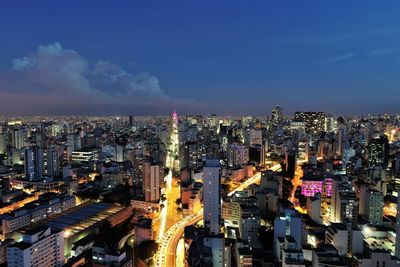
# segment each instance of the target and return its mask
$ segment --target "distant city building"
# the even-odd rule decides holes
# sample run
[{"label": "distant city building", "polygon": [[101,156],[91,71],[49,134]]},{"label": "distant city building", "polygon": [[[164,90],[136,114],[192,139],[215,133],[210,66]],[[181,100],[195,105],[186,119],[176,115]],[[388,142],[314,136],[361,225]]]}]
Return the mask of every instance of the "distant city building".
[{"label": "distant city building", "polygon": [[325,113],[321,112],[295,112],[294,119],[294,121],[304,122],[305,124],[305,128],[306,132],[311,133],[317,133],[323,131],[325,131],[325,122],[326,118]]}]

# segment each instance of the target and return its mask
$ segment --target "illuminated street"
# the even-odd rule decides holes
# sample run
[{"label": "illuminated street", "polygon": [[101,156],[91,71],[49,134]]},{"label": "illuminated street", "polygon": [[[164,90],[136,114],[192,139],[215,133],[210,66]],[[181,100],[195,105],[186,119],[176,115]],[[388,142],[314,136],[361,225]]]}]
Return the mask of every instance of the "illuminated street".
[{"label": "illuminated street", "polygon": [[169,169],[169,173],[165,177],[165,186],[164,193],[166,197],[166,201],[162,203],[165,206],[161,210],[159,218],[155,221],[154,228],[156,232],[158,232],[157,238],[157,242],[160,242],[164,235],[167,229],[180,218],[179,213],[178,215],[175,202],[178,197],[179,199],[180,193],[179,186],[175,185],[173,179],[172,175],[175,163],[175,159],[179,152],[178,122],[178,118],[174,110],[173,119],[171,132],[170,139],[170,145],[168,151],[166,162],[166,165]]},{"label": "illuminated street", "polygon": [[[202,209],[195,214],[186,217],[181,220],[177,223],[172,226],[166,233],[162,239],[160,239],[160,243],[159,250],[156,256],[156,266],[177,266],[175,262],[177,257],[181,260],[183,257],[179,255],[177,256],[177,247],[180,240],[184,232],[185,227],[198,222],[203,219],[203,211]],[[261,173],[257,173],[251,177],[244,182],[238,187],[231,191],[228,195],[231,196],[236,192],[242,190],[246,188],[250,185],[254,183],[259,183],[261,178]],[[276,164],[269,169],[276,172],[281,168],[281,164]],[[179,250],[179,253],[182,253],[182,250]]]}]

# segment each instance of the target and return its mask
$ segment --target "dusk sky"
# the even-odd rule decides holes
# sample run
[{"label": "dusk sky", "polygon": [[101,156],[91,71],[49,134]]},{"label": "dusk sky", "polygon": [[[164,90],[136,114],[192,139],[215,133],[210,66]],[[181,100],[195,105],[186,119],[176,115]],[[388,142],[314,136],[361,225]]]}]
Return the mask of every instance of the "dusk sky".
[{"label": "dusk sky", "polygon": [[269,115],[274,104],[281,106],[287,115],[299,110],[329,112],[342,115],[376,113],[400,113],[400,0],[360,0],[254,1],[250,0],[234,1],[172,1],[168,0],[152,1],[16,1],[0,2],[0,115],[62,115],[77,114],[166,115],[176,108],[178,114],[242,114]]}]

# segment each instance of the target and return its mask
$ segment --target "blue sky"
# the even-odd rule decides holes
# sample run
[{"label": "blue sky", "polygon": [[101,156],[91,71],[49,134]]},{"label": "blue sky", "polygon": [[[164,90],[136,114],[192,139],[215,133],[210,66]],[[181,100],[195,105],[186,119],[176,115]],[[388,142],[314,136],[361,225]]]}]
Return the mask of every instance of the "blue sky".
[{"label": "blue sky", "polygon": [[7,114],[136,114],[141,115],[166,114],[175,106],[180,113],[257,114],[269,114],[272,106],[279,104],[288,115],[297,110],[320,110],[344,115],[387,112],[400,113],[400,0],[334,1],[311,0],[305,1],[251,1],[150,1],[1,1],[0,9],[0,112]]}]

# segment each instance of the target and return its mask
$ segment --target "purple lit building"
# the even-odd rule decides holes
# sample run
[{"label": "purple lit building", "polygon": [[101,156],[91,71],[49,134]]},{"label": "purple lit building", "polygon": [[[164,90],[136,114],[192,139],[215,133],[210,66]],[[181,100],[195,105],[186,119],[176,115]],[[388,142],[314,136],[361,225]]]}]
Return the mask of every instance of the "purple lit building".
[{"label": "purple lit building", "polygon": [[332,178],[323,177],[315,175],[307,175],[302,178],[302,181],[301,194],[308,197],[312,196],[312,197],[319,193],[324,197],[331,197],[332,191]]}]

